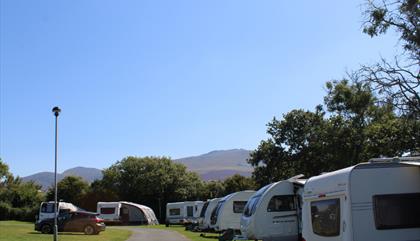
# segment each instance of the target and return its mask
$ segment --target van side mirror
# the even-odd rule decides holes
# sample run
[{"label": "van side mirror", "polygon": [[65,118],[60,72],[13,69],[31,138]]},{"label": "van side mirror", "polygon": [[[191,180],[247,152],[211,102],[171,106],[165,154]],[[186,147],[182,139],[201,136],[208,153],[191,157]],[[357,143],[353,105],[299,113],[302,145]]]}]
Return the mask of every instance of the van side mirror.
[{"label": "van side mirror", "polygon": [[35,220],[38,221],[39,217],[38,215],[35,215]]}]

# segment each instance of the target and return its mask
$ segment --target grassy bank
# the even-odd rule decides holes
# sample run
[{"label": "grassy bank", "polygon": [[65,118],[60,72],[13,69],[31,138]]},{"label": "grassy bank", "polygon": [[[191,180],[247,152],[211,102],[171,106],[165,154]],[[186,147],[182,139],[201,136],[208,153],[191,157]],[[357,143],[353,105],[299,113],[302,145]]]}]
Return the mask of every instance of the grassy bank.
[{"label": "grassy bank", "polygon": [[[0,241],[25,241],[29,240],[34,241],[48,241],[52,240],[52,234],[42,234],[39,232],[34,231],[34,223],[15,221],[0,221]],[[106,231],[102,232],[98,235],[86,235],[82,233],[59,233],[59,241],[70,241],[74,240],[87,241],[125,241],[131,234],[131,232],[127,230],[107,229]]]}]

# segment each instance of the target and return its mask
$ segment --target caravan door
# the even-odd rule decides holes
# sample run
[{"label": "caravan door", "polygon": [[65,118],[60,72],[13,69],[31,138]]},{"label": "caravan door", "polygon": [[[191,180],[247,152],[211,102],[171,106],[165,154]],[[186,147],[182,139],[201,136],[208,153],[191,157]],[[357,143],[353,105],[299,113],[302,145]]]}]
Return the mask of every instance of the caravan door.
[{"label": "caravan door", "polygon": [[267,216],[266,220],[270,220],[267,225],[267,229],[270,236],[269,239],[274,238],[278,238],[275,240],[297,240],[299,223],[298,222],[297,211],[298,205],[296,199],[294,195],[274,195],[270,200],[267,207]]},{"label": "caravan door", "polygon": [[344,200],[344,196],[342,195],[340,196],[335,196],[323,197],[319,199],[312,200],[308,200],[309,209],[310,213],[309,227],[309,232],[304,231],[310,235],[304,237],[308,240],[318,240],[339,241],[343,239],[343,233],[346,229],[343,214]]}]

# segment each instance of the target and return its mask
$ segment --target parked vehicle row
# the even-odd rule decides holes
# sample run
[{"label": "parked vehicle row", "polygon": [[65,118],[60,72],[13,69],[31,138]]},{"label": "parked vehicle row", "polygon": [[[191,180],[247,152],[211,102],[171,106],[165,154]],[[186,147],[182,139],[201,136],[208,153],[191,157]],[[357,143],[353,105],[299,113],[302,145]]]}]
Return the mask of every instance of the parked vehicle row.
[{"label": "parked vehicle row", "polygon": [[[62,202],[58,202],[57,215],[57,227],[59,232],[83,232],[88,235],[97,234],[105,230],[105,223],[111,224],[136,224],[155,225],[159,223],[152,209],[146,206],[130,202],[121,201],[117,202],[97,202],[97,213],[87,212],[70,203]],[[35,230],[44,233],[53,233],[54,228],[54,202],[41,202],[39,213],[36,218],[35,226]]]},{"label": "parked vehicle row", "polygon": [[[368,162],[313,177],[306,180],[299,176],[267,185],[256,192],[252,191],[244,191],[230,194],[224,197],[210,200],[204,203],[203,208],[197,221],[199,230],[207,231],[212,230],[223,233],[221,237],[228,237],[224,240],[231,240],[234,233],[239,235],[236,239],[244,239],[270,241],[276,240],[281,241],[371,241],[401,241],[405,240],[420,241],[420,157],[402,157],[400,158],[389,158],[373,159]],[[168,211],[174,207],[170,202],[167,206],[167,224],[173,216],[177,216],[178,220],[183,220],[182,212]],[[180,202],[176,204],[181,210],[184,205]],[[228,233],[233,235],[224,235]]]},{"label": "parked vehicle row", "polygon": [[[96,213],[81,211],[61,211],[57,217],[57,227],[59,232],[83,232],[88,235],[98,234],[102,231],[105,231],[105,227],[104,220],[98,217],[99,215]],[[35,230],[46,234],[49,233],[53,233],[54,228],[54,218],[46,218],[35,223]]]},{"label": "parked vehicle row", "polygon": [[[400,157],[375,159],[346,168],[305,179],[301,175],[267,185],[256,191],[249,190],[232,193],[226,196],[209,200],[168,203],[166,207],[166,225],[177,224],[188,224],[198,231],[213,231],[221,233],[221,239],[231,240],[235,234],[237,239],[272,241],[365,241],[369,240],[392,241],[420,241],[420,157]],[[119,202],[97,202],[97,213],[86,212],[70,203],[59,202],[57,210],[58,220],[58,231],[83,232],[87,234],[97,234],[105,229],[105,223],[138,224],[159,224],[153,210],[146,206],[130,202],[121,201]],[[45,233],[52,233],[54,223],[54,202],[43,202],[40,207],[40,211],[35,224],[35,230]]]}]

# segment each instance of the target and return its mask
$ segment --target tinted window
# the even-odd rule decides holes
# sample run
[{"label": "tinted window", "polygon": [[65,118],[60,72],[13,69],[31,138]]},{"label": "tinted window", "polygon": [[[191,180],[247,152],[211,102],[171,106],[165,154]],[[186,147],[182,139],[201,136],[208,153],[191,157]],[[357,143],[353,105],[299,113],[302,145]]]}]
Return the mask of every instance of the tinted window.
[{"label": "tinted window", "polygon": [[72,217],[74,219],[78,219],[87,218],[91,215],[84,213],[76,213],[78,212],[74,213],[73,212]]},{"label": "tinted window", "polygon": [[114,214],[115,212],[115,208],[101,208],[100,211],[101,214]]},{"label": "tinted window", "polygon": [[60,209],[59,211],[59,215],[64,215],[69,213],[70,211],[70,209]]},{"label": "tinted window", "polygon": [[242,213],[244,210],[245,206],[247,202],[245,201],[234,201],[233,204],[233,212],[236,213]]},{"label": "tinted window", "polygon": [[296,210],[296,206],[293,195],[278,195],[272,197],[268,205],[267,210],[268,212],[272,212],[291,211]]},{"label": "tinted window", "polygon": [[170,216],[176,216],[180,215],[180,209],[178,208],[174,209],[170,209],[169,212]]},{"label": "tinted window", "polygon": [[43,203],[41,207],[41,212],[48,213],[54,213],[54,204],[52,203]]},{"label": "tinted window", "polygon": [[207,201],[207,203],[206,201],[202,208],[200,215],[200,217],[205,217],[205,213],[208,206],[210,202]]},{"label": "tinted window", "polygon": [[223,200],[224,201],[219,201],[217,205],[213,210],[211,216],[211,224],[214,225],[216,224],[218,215],[219,215],[219,211],[223,205],[225,201]]},{"label": "tinted window", "polygon": [[187,217],[192,217],[193,215],[194,208],[193,210],[193,208],[195,207],[191,206],[187,206]]},{"label": "tinted window", "polygon": [[257,204],[261,197],[261,195],[257,196],[255,196],[250,199],[247,203],[245,207],[244,213],[245,214],[243,215],[248,217],[255,213],[256,208]]},{"label": "tinted window", "polygon": [[318,235],[323,236],[338,236],[340,233],[340,199],[327,199],[329,200],[316,201],[310,202],[311,208],[311,216],[313,232]]},{"label": "tinted window", "polygon": [[402,194],[380,195],[375,195],[373,198],[374,209],[375,223],[377,229],[390,229],[409,228],[413,228],[420,227],[420,193],[411,193],[409,194]]}]

